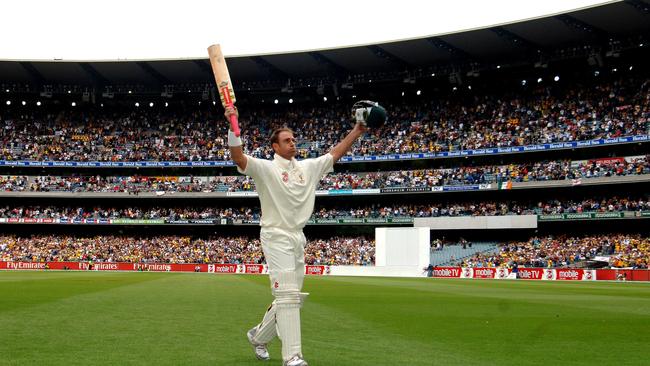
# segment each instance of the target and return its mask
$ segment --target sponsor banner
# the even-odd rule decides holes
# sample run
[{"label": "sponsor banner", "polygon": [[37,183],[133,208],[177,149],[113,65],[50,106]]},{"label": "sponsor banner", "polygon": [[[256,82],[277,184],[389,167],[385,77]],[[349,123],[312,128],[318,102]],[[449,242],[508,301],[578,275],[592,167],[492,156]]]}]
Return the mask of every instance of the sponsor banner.
[{"label": "sponsor banner", "polygon": [[433,277],[442,278],[460,278],[461,274],[461,268],[457,267],[435,267],[433,270]]},{"label": "sponsor banner", "polygon": [[523,268],[519,267],[518,270],[518,275],[520,279],[536,280],[540,280],[543,278],[544,274],[544,269],[540,268]]},{"label": "sponsor banner", "polygon": [[244,264],[243,267],[243,273],[248,274],[268,274],[268,269],[267,265],[259,264]]},{"label": "sponsor banner", "polygon": [[432,191],[432,187],[389,187],[387,188],[383,188],[379,189],[380,193],[395,193],[414,192],[427,192]]},{"label": "sponsor banner", "polygon": [[624,213],[622,212],[607,212],[603,213],[594,213],[592,217],[595,218],[620,218],[624,217]]},{"label": "sponsor banner", "polygon": [[352,194],[378,194],[380,193],[380,189],[354,189],[352,192]]},{"label": "sponsor banner", "polygon": [[443,191],[462,191],[475,190],[479,190],[481,189],[480,185],[460,185],[456,186],[443,186]]},{"label": "sponsor banner", "polygon": [[320,265],[306,265],[305,268],[305,274],[308,275],[315,275],[319,276],[326,275],[330,275],[331,271],[330,266]]},{"label": "sponsor banner", "polygon": [[[639,135],[633,136],[583,141],[566,142],[495,148],[488,148],[435,153],[418,153],[363,156],[346,156],[341,158],[339,162],[348,163],[374,161],[407,160],[416,159],[429,159],[435,157],[454,157],[474,155],[486,155],[547,150],[575,148],[612,144],[643,142],[650,140],[650,135]],[[111,167],[116,168],[151,167],[155,168],[166,167],[199,167],[234,166],[234,161],[193,161],[189,162],[167,161],[158,162],[148,161],[122,162],[98,162],[94,161],[88,162],[50,161],[28,161],[0,160],[0,166],[24,166],[47,167]]]},{"label": "sponsor banner", "polygon": [[195,167],[218,166],[234,166],[234,162],[230,161],[197,161],[187,162],[165,161],[161,162],[151,161],[119,162],[98,162],[94,161],[84,162],[56,161],[4,161],[0,161],[0,166],[26,166],[49,167],[101,167],[127,168],[138,167],[167,167],[171,166],[182,167]]},{"label": "sponsor banner", "polygon": [[226,192],[226,196],[231,197],[257,197],[258,195],[259,194],[255,191],[238,191],[234,192]]},{"label": "sponsor banner", "polygon": [[[144,263],[132,263],[132,270],[137,271],[142,271],[163,272],[171,272],[173,264],[164,264]],[[181,268],[176,268],[177,271]]]},{"label": "sponsor banner", "polygon": [[596,279],[599,280],[622,281],[650,281],[650,270],[642,270],[620,269],[602,269],[600,270],[596,270]]},{"label": "sponsor banner", "polygon": [[460,278],[473,278],[473,268],[467,267],[463,267],[465,268],[461,268],[461,273]]},{"label": "sponsor banner", "polygon": [[509,270],[508,268],[500,267],[496,269],[496,273],[495,278],[498,279],[504,279],[508,278],[509,274]]},{"label": "sponsor banner", "polygon": [[315,195],[318,196],[323,196],[328,194],[328,191],[326,190],[316,190]]},{"label": "sponsor banner", "polygon": [[583,270],[582,280],[585,281],[595,281],[597,276],[596,270],[590,269],[587,269]]},{"label": "sponsor banner", "polygon": [[336,219],[315,219],[313,220],[308,220],[313,222],[310,223],[317,224],[338,224],[340,220]]},{"label": "sponsor banner", "polygon": [[562,220],[564,219],[564,215],[562,214],[551,214],[549,215],[538,215],[538,221],[545,221],[558,220]]},{"label": "sponsor banner", "polygon": [[597,164],[609,166],[617,164],[625,164],[626,162],[625,158],[621,157],[616,157],[614,158],[602,158],[590,160],[587,162],[590,164],[596,163]]},{"label": "sponsor banner", "polygon": [[341,218],[343,219],[339,219],[339,223],[364,223],[365,221],[365,219],[361,218]]},{"label": "sponsor banner", "polygon": [[342,190],[335,189],[331,189],[333,190],[328,190],[328,195],[352,195],[352,189],[340,189]]},{"label": "sponsor banner", "polygon": [[207,272],[209,273],[226,274],[230,274],[241,273],[242,268],[241,270],[239,267],[241,265],[233,264],[208,264],[207,267]]},{"label": "sponsor banner", "polygon": [[[174,272],[203,272],[219,274],[268,274],[268,266],[264,264],[198,264],[194,263],[182,264],[98,262],[35,262],[13,261],[0,261],[0,270],[65,270],[88,271],[127,271]],[[523,268],[519,267],[519,278],[529,280],[571,280],[584,281],[607,280],[632,281],[650,281],[650,270],[614,269],[601,269],[597,270],[556,268]],[[445,267],[434,267],[432,276],[438,278],[499,279],[509,278],[515,274],[506,268],[481,267],[477,268]],[[306,265],[304,274],[321,276],[331,274],[331,266],[323,265]]]},{"label": "sponsor banner", "polygon": [[42,270],[46,269],[47,262],[15,262],[11,261],[5,263],[5,268],[11,270]]},{"label": "sponsor banner", "polygon": [[[600,219],[606,219],[625,218],[625,212],[587,212],[585,213],[556,214],[542,215],[538,215],[538,221],[570,220],[577,220]],[[650,216],[650,212],[649,214],[646,216]],[[638,213],[635,215],[639,216]]]},{"label": "sponsor banner", "polygon": [[542,280],[555,280],[556,278],[556,271],[553,269],[544,269]]},{"label": "sponsor banner", "polygon": [[388,219],[388,222],[393,223],[413,223],[413,219],[414,220],[412,217],[394,217]]},{"label": "sponsor banner", "polygon": [[583,275],[582,271],[584,271],[581,269],[556,269],[555,271],[555,275],[557,280],[581,280]]},{"label": "sponsor banner", "polygon": [[497,272],[497,268],[491,267],[481,267],[477,268],[473,268],[473,271],[472,278],[481,279],[490,279],[495,278]]},{"label": "sponsor banner", "polygon": [[166,220],[162,219],[112,219],[111,222],[112,224],[125,225],[138,225],[159,224],[164,224]]},{"label": "sponsor banner", "polygon": [[573,213],[569,214],[564,214],[564,218],[567,219],[589,219],[591,218],[591,214],[589,213]]}]

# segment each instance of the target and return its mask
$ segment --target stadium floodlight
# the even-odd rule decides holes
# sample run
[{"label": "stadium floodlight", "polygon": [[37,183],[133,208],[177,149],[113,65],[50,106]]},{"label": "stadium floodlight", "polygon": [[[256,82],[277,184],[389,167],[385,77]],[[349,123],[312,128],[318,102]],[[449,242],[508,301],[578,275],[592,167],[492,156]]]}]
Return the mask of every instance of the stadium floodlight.
[{"label": "stadium floodlight", "polygon": [[451,89],[454,91],[458,90],[457,89],[457,87],[455,86]]},{"label": "stadium floodlight", "polygon": [[291,97],[288,102],[291,104],[293,103],[293,99]]},{"label": "stadium floodlight", "polygon": [[499,69],[501,68],[501,65],[497,65],[496,68]]},{"label": "stadium floodlight", "polygon": [[278,104],[279,102],[278,98],[277,100],[276,98],[274,101],[274,104]]},{"label": "stadium floodlight", "polygon": [[352,95],[352,98],[355,99],[356,99],[357,96],[356,95]]},{"label": "stadium floodlight", "polygon": [[617,68],[613,68],[612,71],[613,72],[617,72]]},{"label": "stadium floodlight", "polygon": [[73,107],[77,106],[76,105],[76,102],[72,102],[71,105]]},{"label": "stadium floodlight", "polygon": [[23,100],[21,103],[24,107],[27,103],[26,102],[26,101]]},{"label": "stadium floodlight", "polygon": [[599,76],[599,71],[594,71],[594,76]]},{"label": "stadium floodlight", "polygon": [[128,90],[128,94],[132,94],[132,90]]},{"label": "stadium floodlight", "polygon": [[216,105],[216,101],[213,101],[212,104],[215,105]]},{"label": "stadium floodlight", "polygon": [[468,89],[471,90],[472,90],[472,89],[471,85],[468,85]]},{"label": "stadium floodlight", "polygon": [[633,66],[630,66],[629,69],[629,71],[632,71],[633,70]]},{"label": "stadium floodlight", "polygon": [[328,98],[327,100],[327,97],[323,97],[323,101],[326,102],[327,102]]},{"label": "stadium floodlight", "polygon": [[139,102],[136,102],[135,105],[135,107],[139,107],[140,106]]},{"label": "stadium floodlight", "polygon": [[68,90],[67,93],[70,94],[71,94],[71,90]]},{"label": "stadium floodlight", "polygon": [[165,102],[165,107],[168,107],[168,102]]},{"label": "stadium floodlight", "polygon": [[644,45],[644,43],[640,43],[639,46],[639,47],[643,47]]},{"label": "stadium floodlight", "polygon": [[369,79],[369,83],[372,83],[372,79]]},{"label": "stadium floodlight", "polygon": [[557,74],[554,78],[554,82],[555,80],[556,82],[560,80],[560,78]]},{"label": "stadium floodlight", "polygon": [[9,100],[7,100],[6,103],[6,105],[11,105],[11,101]]},{"label": "stadium floodlight", "polygon": [[37,101],[36,104],[37,106],[41,106],[41,102],[39,101]]},{"label": "stadium floodlight", "polygon": [[150,107],[153,107],[154,105],[153,101],[152,103],[151,101],[149,104]]},{"label": "stadium floodlight", "polygon": [[434,77],[435,77],[435,73],[431,73],[431,76]]},{"label": "stadium floodlight", "polygon": [[417,90],[416,92],[416,96],[417,94],[418,96],[421,95],[421,90]]},{"label": "stadium floodlight", "polygon": [[521,85],[524,86],[528,83],[527,82],[525,79],[521,81]]},{"label": "stadium floodlight", "polygon": [[401,93],[401,96],[405,96],[405,92],[403,90]]},{"label": "stadium floodlight", "polygon": [[541,77],[537,79],[537,83],[541,83],[542,82],[542,78]]}]

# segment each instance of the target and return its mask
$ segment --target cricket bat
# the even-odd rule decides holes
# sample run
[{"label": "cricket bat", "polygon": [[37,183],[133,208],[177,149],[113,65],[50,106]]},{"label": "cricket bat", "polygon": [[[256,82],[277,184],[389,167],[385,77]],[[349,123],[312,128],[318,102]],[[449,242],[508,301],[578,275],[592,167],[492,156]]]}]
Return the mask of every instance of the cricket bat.
[{"label": "cricket bat", "polygon": [[[219,44],[215,44],[208,47],[208,53],[213,72],[220,97],[221,103],[224,108],[234,106],[236,99],[233,87],[225,60]],[[236,115],[230,115],[230,129],[238,138],[240,135],[240,131]]]}]

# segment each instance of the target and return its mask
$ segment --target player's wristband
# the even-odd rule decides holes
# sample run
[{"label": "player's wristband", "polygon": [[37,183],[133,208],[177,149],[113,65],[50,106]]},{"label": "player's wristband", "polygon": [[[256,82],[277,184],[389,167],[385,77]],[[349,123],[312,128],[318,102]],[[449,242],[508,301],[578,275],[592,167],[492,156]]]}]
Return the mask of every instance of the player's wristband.
[{"label": "player's wristband", "polygon": [[228,132],[228,145],[232,147],[242,146],[242,141],[240,137],[236,136],[234,132],[230,130]]}]

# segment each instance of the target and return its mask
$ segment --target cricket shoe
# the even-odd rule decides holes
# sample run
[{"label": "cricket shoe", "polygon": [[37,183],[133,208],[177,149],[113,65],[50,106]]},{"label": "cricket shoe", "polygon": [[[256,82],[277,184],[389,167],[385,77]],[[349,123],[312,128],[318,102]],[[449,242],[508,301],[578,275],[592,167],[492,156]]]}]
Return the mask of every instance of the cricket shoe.
[{"label": "cricket shoe", "polygon": [[266,344],[261,344],[254,341],[254,337],[257,331],[257,326],[247,331],[247,337],[250,344],[252,345],[256,358],[260,360],[269,360],[270,356]]},{"label": "cricket shoe", "polygon": [[301,358],[301,356],[296,355],[291,358],[283,363],[283,366],[308,366],[308,364],[306,361]]}]

